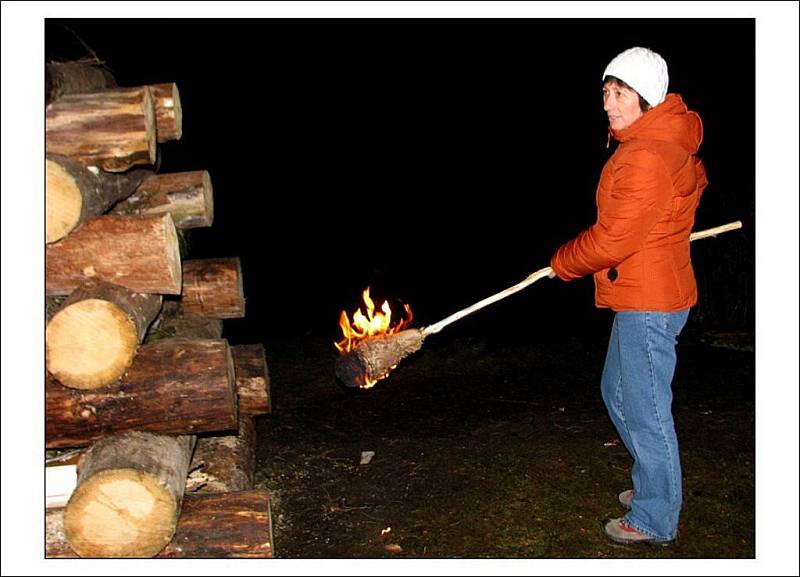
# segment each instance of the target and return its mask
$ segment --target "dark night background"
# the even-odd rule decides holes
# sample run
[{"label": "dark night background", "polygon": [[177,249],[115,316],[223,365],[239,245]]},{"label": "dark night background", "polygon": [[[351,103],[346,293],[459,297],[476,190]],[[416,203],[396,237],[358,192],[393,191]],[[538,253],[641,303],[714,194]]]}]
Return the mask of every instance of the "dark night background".
[{"label": "dark night background", "polygon": [[[286,333],[338,336],[338,314],[360,304],[360,290],[369,285],[375,298],[411,304],[417,326],[425,326],[513,284],[547,264],[555,248],[595,221],[594,193],[601,168],[613,149],[606,150],[606,120],[600,96],[602,72],[612,57],[630,46],[644,45],[660,53],[669,65],[670,85],[704,121],[705,137],[700,152],[711,179],[697,216],[695,230],[743,219],[745,230],[693,244],[693,256],[702,296],[694,321],[716,326],[754,327],[755,99],[755,21],[751,19],[554,20],[542,19],[437,20],[298,20],[294,19],[198,20],[45,20],[47,61],[95,56],[104,61],[121,86],[176,82],[183,107],[183,139],[160,145],[161,171],[209,170],[214,190],[214,226],[191,232],[189,258],[240,256],[247,300],[246,318],[226,321],[225,336],[233,343],[269,341]],[[446,332],[473,334],[548,332],[568,335],[598,324],[607,331],[609,316],[593,308],[593,282],[588,278],[570,283],[545,280],[448,328]]]},{"label": "dark night background", "polygon": [[[704,120],[703,158],[710,181],[696,216],[695,231],[742,219],[744,229],[691,244],[700,297],[682,337],[675,401],[687,458],[685,536],[677,553],[646,553],[649,558],[728,559],[750,569],[790,552],[796,575],[796,516],[784,514],[797,495],[797,162],[797,8],[785,3],[511,3],[219,3],[231,16],[253,11],[296,18],[74,18],[93,15],[204,16],[215,3],[3,3],[3,319],[3,472],[3,562],[42,559],[40,523],[18,523],[42,506],[44,423],[32,431],[29,407],[43,407],[44,391],[31,376],[31,366],[44,368],[44,311],[33,285],[44,287],[44,250],[40,250],[44,221],[44,73],[45,62],[98,58],[122,87],[175,82],[183,110],[183,138],[159,145],[159,173],[208,170],[214,191],[214,226],[189,232],[186,258],[239,257],[242,265],[247,316],[225,321],[223,335],[232,345],[264,343],[276,411],[258,423],[257,486],[272,491],[279,558],[346,557],[346,571],[359,573],[351,559],[376,556],[367,539],[375,527],[393,526],[410,557],[427,551],[467,559],[479,548],[502,556],[625,557],[602,539],[595,520],[615,509],[614,487],[628,477],[627,452],[607,441],[613,435],[597,386],[612,316],[595,308],[591,278],[568,283],[547,279],[446,328],[389,379],[362,395],[336,387],[333,369],[340,311],[354,312],[367,285],[376,302],[409,303],[421,328],[517,283],[547,264],[557,247],[594,223],[596,182],[610,153],[601,95],[602,72],[613,56],[637,44],[658,51],[669,64],[670,89]],[[755,369],[756,152],[759,184],[759,379]],[[578,16],[677,13],[743,16],[748,18],[582,18]],[[570,18],[518,18],[541,9]],[[367,470],[357,463],[366,448],[377,451]],[[339,18],[353,14],[379,14],[385,18]],[[499,549],[495,536],[511,536]]]}]

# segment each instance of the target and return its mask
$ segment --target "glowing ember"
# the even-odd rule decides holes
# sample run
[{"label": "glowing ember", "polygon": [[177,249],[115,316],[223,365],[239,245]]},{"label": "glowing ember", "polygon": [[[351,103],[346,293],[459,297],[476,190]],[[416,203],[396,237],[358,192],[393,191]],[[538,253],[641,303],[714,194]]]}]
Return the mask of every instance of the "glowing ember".
[{"label": "glowing ember", "polygon": [[[396,334],[410,325],[413,315],[409,305],[403,304],[407,317],[392,325],[392,312],[388,301],[384,301],[379,310],[375,311],[375,304],[368,294],[370,290],[368,286],[362,294],[366,309],[366,314],[359,308],[352,314],[352,323],[345,310],[341,312],[339,323],[343,334],[343,340],[333,344],[341,354],[347,354],[362,340],[374,336]],[[370,388],[379,380],[388,376],[388,372],[376,379],[366,378],[362,388]]]}]

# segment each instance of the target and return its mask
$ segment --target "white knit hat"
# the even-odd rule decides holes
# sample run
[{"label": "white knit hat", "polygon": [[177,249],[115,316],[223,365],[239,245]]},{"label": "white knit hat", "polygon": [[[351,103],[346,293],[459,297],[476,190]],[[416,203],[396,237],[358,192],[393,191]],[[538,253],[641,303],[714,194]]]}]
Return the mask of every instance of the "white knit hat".
[{"label": "white knit hat", "polygon": [[650,105],[654,107],[663,102],[667,94],[668,80],[667,64],[660,55],[646,48],[635,47],[622,52],[612,60],[606,68],[603,77],[613,76],[625,82],[645,99]]}]

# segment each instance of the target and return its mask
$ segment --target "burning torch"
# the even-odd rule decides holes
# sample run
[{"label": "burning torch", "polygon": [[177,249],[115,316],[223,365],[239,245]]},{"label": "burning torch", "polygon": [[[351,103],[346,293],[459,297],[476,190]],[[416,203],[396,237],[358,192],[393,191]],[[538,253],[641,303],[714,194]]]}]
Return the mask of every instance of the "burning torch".
[{"label": "burning torch", "polygon": [[[353,388],[370,388],[378,381],[384,378],[406,357],[419,350],[427,336],[437,333],[450,324],[476,311],[524,289],[538,280],[551,274],[551,267],[545,267],[533,273],[517,284],[457,312],[432,325],[419,329],[408,328],[412,318],[410,306],[404,305],[408,317],[391,326],[391,310],[387,302],[382,303],[381,312],[375,312],[374,303],[369,296],[369,288],[363,294],[368,314],[363,314],[359,308],[351,324],[344,310],[339,321],[345,338],[335,346],[342,353],[336,361],[335,370],[336,376],[345,386]],[[690,234],[690,242],[741,228],[741,220]]]}]

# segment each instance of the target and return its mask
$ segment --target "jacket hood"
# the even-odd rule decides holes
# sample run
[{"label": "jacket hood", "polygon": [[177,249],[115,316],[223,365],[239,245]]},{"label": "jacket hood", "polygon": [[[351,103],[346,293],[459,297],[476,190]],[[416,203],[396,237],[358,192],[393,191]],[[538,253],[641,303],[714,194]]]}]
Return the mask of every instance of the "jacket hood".
[{"label": "jacket hood", "polygon": [[703,135],[702,122],[698,114],[688,109],[679,94],[670,93],[662,103],[646,112],[630,126],[624,129],[616,131],[610,129],[612,136],[620,142],[640,139],[671,142],[685,150],[690,154],[696,154],[702,141]]}]

